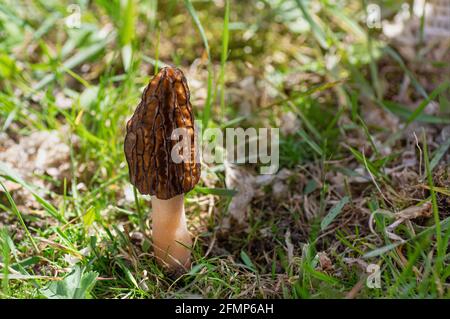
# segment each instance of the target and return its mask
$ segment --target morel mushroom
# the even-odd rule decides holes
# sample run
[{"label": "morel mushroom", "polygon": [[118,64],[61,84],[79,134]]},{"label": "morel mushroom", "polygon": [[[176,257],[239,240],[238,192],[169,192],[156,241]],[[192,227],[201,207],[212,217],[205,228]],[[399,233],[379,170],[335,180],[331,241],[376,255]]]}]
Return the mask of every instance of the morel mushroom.
[{"label": "morel mushroom", "polygon": [[[128,121],[124,147],[131,183],[143,194],[151,195],[152,209],[152,232],[154,252],[159,263],[173,270],[187,268],[190,262],[190,248],[192,244],[192,240],[187,228],[184,207],[184,194],[192,190],[199,180],[201,170],[196,147],[194,118],[190,101],[190,95],[186,80],[182,71],[177,68],[165,67],[153,78],[143,92],[142,99],[131,119]],[[177,151],[173,151],[181,143],[188,147],[187,156],[174,158],[181,154]],[[174,137],[175,129],[183,129],[186,134],[179,137]]]}]

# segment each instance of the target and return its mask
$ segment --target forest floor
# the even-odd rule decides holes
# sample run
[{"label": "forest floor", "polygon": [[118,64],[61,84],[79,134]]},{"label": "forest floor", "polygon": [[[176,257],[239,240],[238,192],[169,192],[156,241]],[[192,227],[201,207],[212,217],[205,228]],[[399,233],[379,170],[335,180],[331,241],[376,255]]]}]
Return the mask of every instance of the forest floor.
[{"label": "forest floor", "polygon": [[[70,7],[68,3],[32,1],[3,1],[0,5],[0,268],[1,298],[172,298],[191,297],[218,298],[450,298],[450,92],[450,37],[436,38],[426,33],[429,21],[416,17],[400,22],[398,13],[403,9],[398,1],[384,1],[381,10],[382,28],[367,28],[363,1],[231,1],[228,8],[225,1],[121,1],[97,0]],[[203,164],[200,184],[186,196],[187,221],[194,240],[192,268],[180,277],[169,276],[155,261],[152,251],[150,198],[135,193],[130,183],[123,148],[126,121],[131,117],[149,80],[164,63],[179,66],[187,76],[196,117],[207,127],[223,129],[230,127],[280,127],[280,155],[279,172],[263,179],[257,165]],[[80,10],[81,24],[66,17]]]}]

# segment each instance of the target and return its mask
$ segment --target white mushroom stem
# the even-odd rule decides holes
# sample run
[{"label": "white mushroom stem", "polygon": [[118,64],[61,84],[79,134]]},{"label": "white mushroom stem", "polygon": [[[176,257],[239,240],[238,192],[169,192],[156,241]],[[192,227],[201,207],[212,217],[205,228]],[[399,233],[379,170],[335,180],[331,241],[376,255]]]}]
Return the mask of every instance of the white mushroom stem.
[{"label": "white mushroom stem", "polygon": [[152,235],[155,255],[159,263],[166,266],[170,269],[185,268],[189,266],[190,260],[192,240],[187,228],[184,206],[184,195],[180,194],[168,200],[162,200],[152,196]]}]

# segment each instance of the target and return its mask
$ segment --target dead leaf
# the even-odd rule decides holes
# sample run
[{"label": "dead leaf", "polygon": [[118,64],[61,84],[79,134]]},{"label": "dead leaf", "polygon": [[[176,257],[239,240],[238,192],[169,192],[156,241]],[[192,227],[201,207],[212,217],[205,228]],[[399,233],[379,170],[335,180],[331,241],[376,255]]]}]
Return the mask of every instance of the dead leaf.
[{"label": "dead leaf", "polygon": [[406,220],[407,219],[413,219],[421,217],[430,217],[432,214],[432,209],[431,211],[432,206],[431,202],[427,202],[419,206],[413,206],[405,209],[399,212],[395,213],[395,217],[398,219]]},{"label": "dead leaf", "polygon": [[285,234],[285,241],[287,249],[288,259],[289,264],[291,264],[293,259],[294,253],[294,246],[292,243],[291,238],[291,234],[290,229],[288,229]]},{"label": "dead leaf", "polygon": [[247,209],[252,199],[255,194],[255,177],[248,172],[243,168],[225,161],[224,165],[225,167],[225,183],[228,189],[233,189],[237,191],[237,193],[233,197],[229,205],[228,210],[230,217],[234,218],[239,224],[244,224],[246,217]]}]

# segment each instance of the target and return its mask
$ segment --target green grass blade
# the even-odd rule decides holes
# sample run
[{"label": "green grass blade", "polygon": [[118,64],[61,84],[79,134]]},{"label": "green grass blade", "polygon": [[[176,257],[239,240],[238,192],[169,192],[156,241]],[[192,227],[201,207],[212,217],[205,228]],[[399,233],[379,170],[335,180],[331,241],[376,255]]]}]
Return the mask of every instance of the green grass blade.
[{"label": "green grass blade", "polygon": [[33,187],[26,182],[15,172],[4,164],[5,163],[0,162],[0,175],[7,179],[20,185],[30,192],[35,198],[46,210],[50,215],[62,223],[67,223],[64,217],[59,214],[57,209],[50,203],[40,196],[33,188]]},{"label": "green grass blade", "polygon": [[[378,104],[389,111],[403,119],[407,119],[412,117],[413,112],[406,107],[396,102],[390,101],[378,101]],[[416,116],[415,121],[420,122],[435,124],[450,124],[450,118],[436,116],[428,114],[420,114]]]},{"label": "green grass blade", "polygon": [[425,166],[427,175],[428,183],[430,190],[431,195],[433,216],[434,218],[436,230],[436,237],[437,249],[438,253],[437,255],[438,261],[436,262],[442,263],[442,254],[444,253],[442,239],[440,220],[438,208],[436,192],[435,193],[433,179],[430,166],[427,141],[426,138],[425,131],[423,131],[423,150]]},{"label": "green grass blade", "polygon": [[220,81],[219,79],[220,87],[220,102],[222,118],[224,118],[225,110],[225,67],[227,59],[228,52],[229,34],[229,17],[230,5],[229,0],[226,0],[225,13],[223,26],[222,41],[221,63],[220,72]]},{"label": "green grass blade", "polygon": [[349,202],[349,197],[345,196],[335,205],[330,209],[329,213],[325,216],[321,222],[321,229],[322,231],[326,229],[340,213],[345,205]]},{"label": "green grass blade", "polygon": [[210,50],[207,38],[205,32],[196,12],[195,8],[193,6],[191,1],[189,0],[185,0],[184,2],[187,9],[198,29],[200,33],[203,43],[204,44],[208,59],[209,60],[211,59],[210,54]]},{"label": "green grass blade", "polygon": [[304,130],[300,130],[297,132],[300,137],[302,137],[307,144],[321,157],[323,156],[323,152],[322,150]]},{"label": "green grass blade", "polygon": [[231,189],[221,188],[213,188],[197,186],[195,187],[195,191],[199,192],[199,193],[215,195],[228,197],[232,197],[238,192],[236,191]]},{"label": "green grass blade", "polygon": [[435,152],[433,157],[430,163],[430,172],[432,172],[444,155],[448,150],[450,147],[450,139],[447,139],[444,143],[439,146],[439,147]]},{"label": "green grass blade", "polygon": [[1,228],[0,231],[0,246],[2,253],[3,272],[2,285],[3,292],[7,297],[10,293],[9,284],[9,277],[10,255],[10,251],[8,243],[9,236],[6,228]]},{"label": "green grass blade", "polygon": [[392,243],[382,247],[378,248],[367,253],[363,255],[363,258],[370,258],[377,257],[381,255],[385,254],[390,251],[402,244],[403,243],[397,242],[399,243]]},{"label": "green grass blade", "polygon": [[119,32],[121,43],[121,52],[122,60],[125,71],[128,71],[131,65],[133,52],[132,46],[132,42],[135,36],[135,26],[136,20],[135,5],[134,0],[126,0],[121,2],[121,12],[122,10],[121,19],[121,23]]},{"label": "green grass blade", "polygon": [[329,47],[327,42],[325,33],[320,27],[313,19],[306,7],[303,1],[304,0],[296,0],[297,5],[301,11],[305,19],[306,19],[310,26],[313,34],[316,39],[322,48],[326,49]]},{"label": "green grass blade", "polygon": [[240,255],[241,259],[248,268],[254,272],[256,272],[256,269],[250,258],[247,253],[243,250],[242,249]]},{"label": "green grass blade", "polygon": [[379,156],[380,158],[380,153],[374,142],[372,137],[367,126],[366,125],[363,119],[358,115],[357,116],[357,117],[360,122],[366,136],[370,143],[370,144],[372,147],[378,158]]},{"label": "green grass blade", "polygon": [[207,128],[210,118],[212,103],[212,92],[213,72],[211,62],[210,50],[207,38],[205,32],[196,12],[196,11],[192,4],[191,0],[185,0],[184,2],[187,9],[198,29],[204,45],[207,54],[208,60],[208,70],[207,91],[207,95],[204,108],[203,115],[202,123],[203,125],[203,129]]},{"label": "green grass blade", "polygon": [[[58,72],[63,72],[67,69],[71,69],[77,66],[101,52],[109,41],[103,41],[93,45],[89,47],[82,49],[73,56],[65,61],[62,66],[58,68]],[[56,77],[54,73],[50,73],[43,77],[33,88],[34,90],[38,91],[42,89],[47,85],[53,81]]]},{"label": "green grass blade", "polygon": [[3,183],[4,182],[0,181],[0,184],[2,187],[11,206],[12,210],[19,220],[19,221],[28,237],[35,251],[35,252],[39,254],[39,249],[27,227],[23,219],[22,215],[18,209],[11,195],[6,187]]},{"label": "green grass blade", "polygon": [[373,163],[364,157],[362,153],[355,149],[349,146],[347,146],[347,147],[358,161],[369,169],[371,173],[377,177],[380,177],[381,173]]},{"label": "green grass blade", "polygon": [[213,72],[211,63],[209,63],[208,68],[207,90],[207,95],[204,108],[202,121],[202,125],[203,129],[207,128],[209,124],[211,114],[212,102],[213,96],[212,98],[213,92]]},{"label": "green grass blade", "polygon": [[159,71],[159,56],[160,38],[161,31],[158,27],[157,39],[155,47],[155,62],[154,67],[155,71],[154,72],[155,76]]},{"label": "green grass blade", "polygon": [[413,74],[407,67],[401,57],[395,50],[388,46],[384,47],[384,51],[396,61],[404,72],[407,74],[411,81],[413,85],[416,89],[424,98],[428,98],[428,95],[423,87],[416,78]]},{"label": "green grass blade", "polygon": [[57,22],[61,19],[61,14],[58,12],[54,12],[56,13],[53,13],[46,19],[41,24],[39,28],[33,32],[33,40],[35,41],[41,38],[50,30],[54,27]]},{"label": "green grass blade", "polygon": [[433,101],[437,96],[443,92],[448,89],[450,81],[446,81],[440,85],[423,101],[419,104],[419,105],[413,112],[407,120],[407,126],[411,123],[421,114],[431,101]]}]

